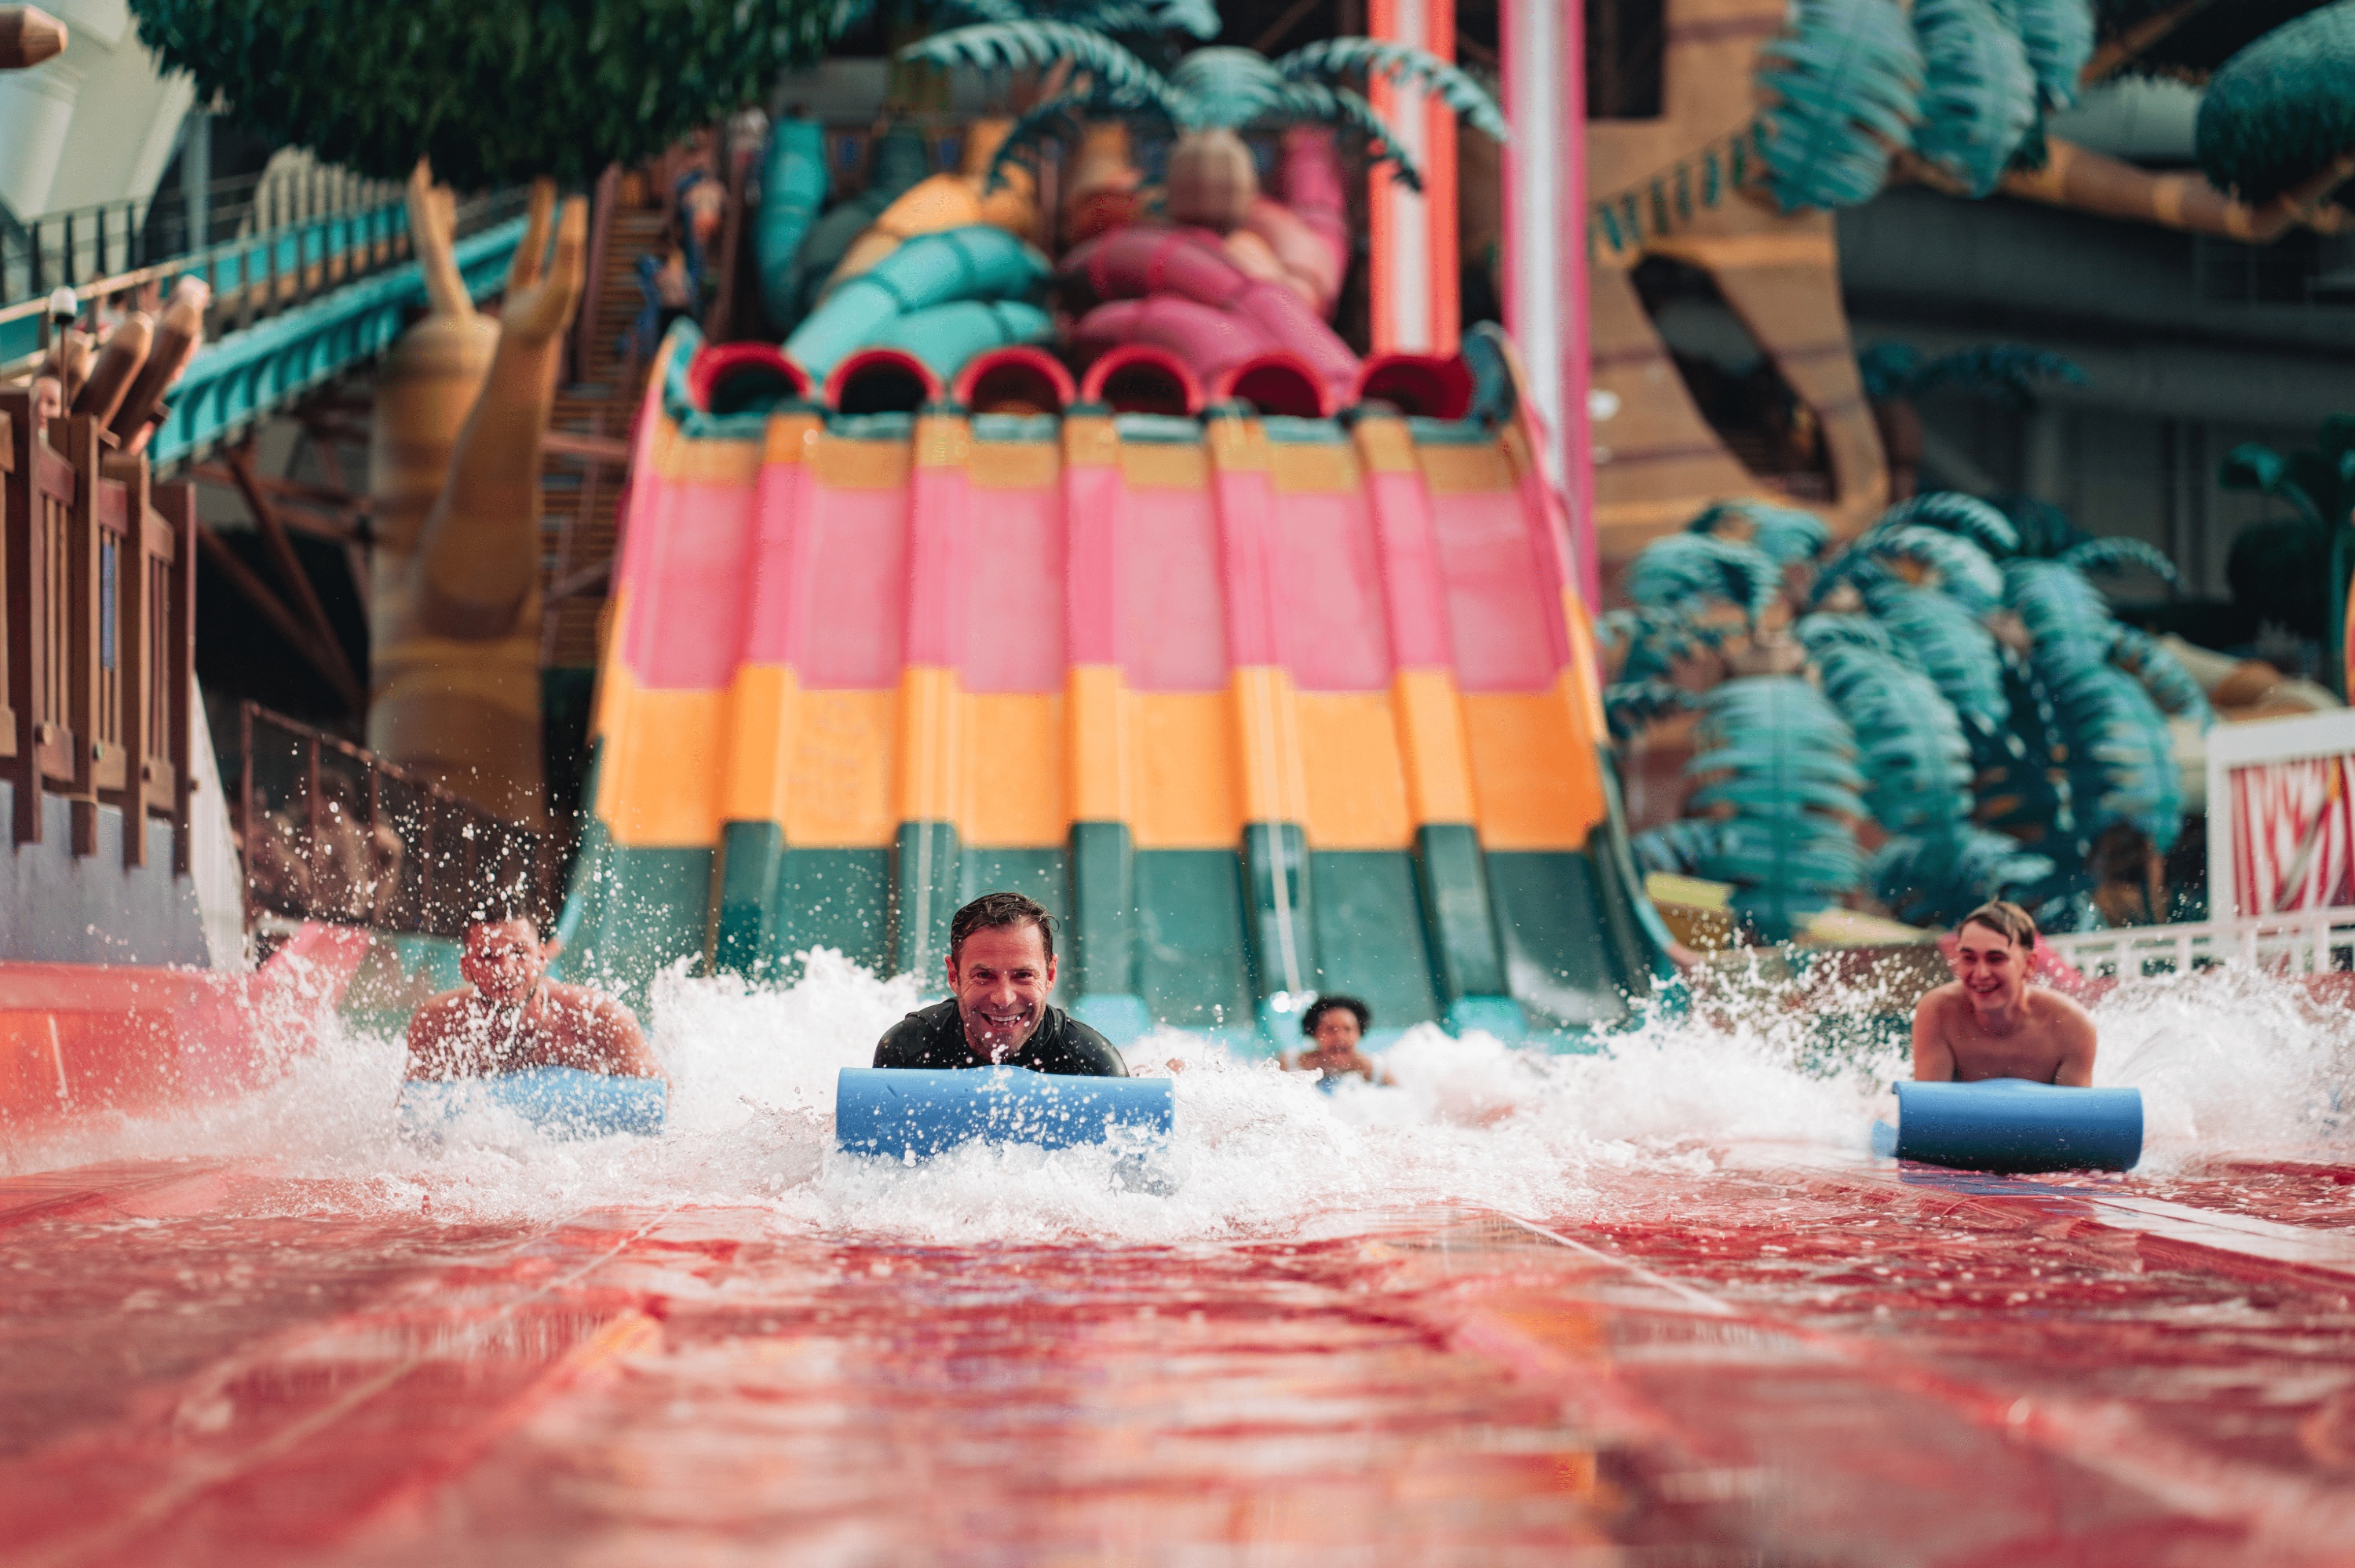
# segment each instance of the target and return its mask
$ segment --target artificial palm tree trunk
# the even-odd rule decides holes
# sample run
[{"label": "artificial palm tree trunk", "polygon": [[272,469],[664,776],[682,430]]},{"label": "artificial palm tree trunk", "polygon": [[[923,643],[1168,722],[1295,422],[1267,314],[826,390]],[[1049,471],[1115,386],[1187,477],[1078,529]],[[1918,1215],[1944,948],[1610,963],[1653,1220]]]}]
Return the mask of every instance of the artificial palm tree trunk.
[{"label": "artificial palm tree trunk", "polygon": [[2332,194],[2355,175],[2355,154],[2343,154],[2297,186],[2267,202],[2254,206],[2232,199],[2198,173],[2155,174],[2063,141],[2051,140],[2044,166],[2035,170],[2017,169],[2005,175],[2001,187],[2006,194],[2091,213],[2252,243],[2269,243],[2299,223],[2324,232],[2336,232],[2349,225],[2343,210],[2329,204]]},{"label": "artificial palm tree trunk", "polygon": [[[502,318],[487,337],[457,313],[465,293],[449,260],[451,234],[437,203],[411,203],[430,209],[417,241],[430,281],[444,270],[426,327],[437,328],[411,358],[411,401],[379,410],[378,437],[405,414],[410,421],[379,444],[377,471],[400,511],[380,522],[368,736],[372,747],[505,816],[538,826],[546,816],[538,667],[539,468],[565,331],[581,292],[588,211],[579,197],[564,202],[552,261],[542,275],[542,257],[557,200],[552,181],[536,181],[526,236],[511,267]],[[466,404],[455,403],[472,377],[474,394]],[[473,357],[493,343],[478,373]],[[462,425],[452,422],[453,405],[464,408]],[[428,491],[437,456],[443,473]]]}]

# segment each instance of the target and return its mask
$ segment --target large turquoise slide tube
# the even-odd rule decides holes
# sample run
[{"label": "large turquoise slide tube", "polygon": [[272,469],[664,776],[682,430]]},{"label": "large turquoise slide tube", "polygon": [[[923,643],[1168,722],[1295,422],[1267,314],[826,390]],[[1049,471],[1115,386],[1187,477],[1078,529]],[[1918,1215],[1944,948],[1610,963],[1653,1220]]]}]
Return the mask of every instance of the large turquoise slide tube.
[{"label": "large turquoise slide tube", "polygon": [[988,225],[976,225],[917,237],[901,245],[874,269],[844,283],[796,329],[784,345],[787,355],[821,380],[847,355],[884,342],[880,334],[897,318],[960,301],[1018,300],[1042,286],[1049,270],[1045,258],[1018,237]]},{"label": "large turquoise slide tube", "polygon": [[823,126],[814,121],[787,118],[775,123],[762,164],[761,201],[753,228],[753,247],[764,312],[773,329],[781,334],[790,331],[801,315],[796,259],[829,194]]},{"label": "large turquoise slide tube", "polygon": [[1047,341],[1052,334],[1052,323],[1045,311],[1020,301],[967,300],[934,306],[893,318],[874,337],[870,346],[897,348],[919,357],[944,383],[952,380],[975,355],[991,349]]}]

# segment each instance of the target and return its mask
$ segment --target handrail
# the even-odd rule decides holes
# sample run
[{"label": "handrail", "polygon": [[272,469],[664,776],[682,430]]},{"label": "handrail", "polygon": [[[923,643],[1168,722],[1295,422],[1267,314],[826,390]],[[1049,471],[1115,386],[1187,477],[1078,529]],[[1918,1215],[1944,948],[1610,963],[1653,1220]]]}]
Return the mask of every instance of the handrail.
[{"label": "handrail", "polygon": [[2275,972],[2306,973],[2355,968],[2355,907],[2339,906],[2233,919],[2046,935],[2041,939],[2059,957],[2089,974],[2131,976],[2164,972],[2187,973],[2229,962]]},{"label": "handrail", "polygon": [[234,816],[243,845],[248,928],[268,916],[357,925],[383,932],[462,937],[485,894],[511,901],[518,912],[537,918],[544,904],[543,834],[491,812],[427,778],[342,738],[247,701],[240,706],[241,766]]},{"label": "handrail", "polygon": [[102,426],[91,415],[36,419],[27,390],[0,388],[0,538],[5,538],[5,594],[0,594],[0,774],[13,785],[13,842],[37,842],[48,833],[46,797],[64,799],[74,854],[98,853],[100,807],[112,805],[123,813],[123,862],[135,867],[148,863],[148,825],[159,817],[171,827],[175,874],[189,870],[188,806],[193,715],[195,502],[188,484],[155,485],[145,459],[117,456]]}]

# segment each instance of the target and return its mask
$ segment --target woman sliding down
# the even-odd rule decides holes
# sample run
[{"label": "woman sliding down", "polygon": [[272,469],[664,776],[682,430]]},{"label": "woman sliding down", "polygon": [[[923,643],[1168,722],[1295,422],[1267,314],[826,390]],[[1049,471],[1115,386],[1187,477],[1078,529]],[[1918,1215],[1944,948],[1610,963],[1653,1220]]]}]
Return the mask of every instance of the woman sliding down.
[{"label": "woman sliding down", "polygon": [[1955,980],[1929,992],[1917,1006],[1913,1025],[1913,1078],[1921,1082],[1967,1082],[2007,1077],[2075,1087],[2090,1086],[2096,1046],[2094,1022],[2076,1002],[2044,987],[2030,988],[2030,973],[2039,938],[2033,920],[2017,905],[1996,901],[1973,911],[1960,926],[1949,959]]}]

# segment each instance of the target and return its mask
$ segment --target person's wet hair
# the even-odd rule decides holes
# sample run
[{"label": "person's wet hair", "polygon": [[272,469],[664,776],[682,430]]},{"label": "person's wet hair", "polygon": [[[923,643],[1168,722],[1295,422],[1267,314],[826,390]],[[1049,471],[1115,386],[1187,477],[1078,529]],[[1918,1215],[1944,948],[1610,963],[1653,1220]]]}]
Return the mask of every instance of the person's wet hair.
[{"label": "person's wet hair", "polygon": [[1361,1034],[1371,1027],[1372,1012],[1368,1003],[1355,997],[1336,994],[1317,997],[1301,1015],[1301,1031],[1304,1036],[1314,1037],[1319,1022],[1327,1013],[1337,1010],[1349,1012],[1356,1017]]},{"label": "person's wet hair", "polygon": [[2025,951],[2035,948],[2038,941],[2038,929],[2032,917],[2019,905],[2006,901],[1992,901],[1975,909],[1958,924],[1956,930],[1973,924],[1978,924],[2004,937],[2016,948]]},{"label": "person's wet hair", "polygon": [[1001,891],[984,895],[960,908],[951,921],[949,956],[953,959],[959,958],[966,938],[977,930],[1032,925],[1039,928],[1049,962],[1054,959],[1054,917],[1043,906],[1018,893]]}]

